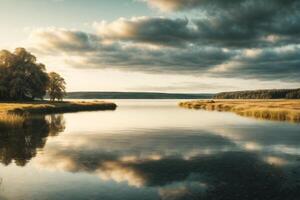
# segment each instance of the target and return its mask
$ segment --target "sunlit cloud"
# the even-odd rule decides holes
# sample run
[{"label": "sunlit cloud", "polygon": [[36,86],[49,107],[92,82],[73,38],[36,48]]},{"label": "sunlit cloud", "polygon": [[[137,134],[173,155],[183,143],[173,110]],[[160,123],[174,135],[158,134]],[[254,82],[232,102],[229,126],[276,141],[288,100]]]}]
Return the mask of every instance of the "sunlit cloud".
[{"label": "sunlit cloud", "polygon": [[146,43],[156,45],[176,46],[180,46],[184,45],[190,41],[197,38],[196,32],[197,30],[189,26],[189,21],[186,19],[171,19],[163,17],[148,17],[144,16],[142,17],[134,17],[130,19],[120,18],[112,22],[103,21],[99,23],[95,22],[94,26],[101,38],[105,40],[114,41],[129,41],[137,43]]},{"label": "sunlit cloud", "polygon": [[180,184],[176,184],[169,187],[160,188],[159,191],[160,198],[163,200],[173,200],[189,198],[193,198],[193,197],[196,192],[199,196],[204,195],[209,186],[205,183],[199,182],[194,181],[196,182],[189,181],[188,183],[184,183],[184,182]]},{"label": "sunlit cloud", "polygon": [[[134,11],[130,16],[123,16],[116,13],[110,18],[91,19],[80,25],[73,26],[44,25],[29,24],[22,28],[28,36],[26,42],[18,43],[31,51],[52,70],[56,70],[64,75],[72,90],[80,88],[71,74],[82,74],[91,77],[89,70],[98,70],[98,75],[105,70],[120,73],[138,73],[145,77],[149,74],[154,77],[158,75],[163,76],[171,75],[177,77],[184,75],[193,81],[197,76],[199,80],[205,80],[206,86],[211,87],[210,91],[253,89],[264,89],[270,87],[299,87],[299,61],[300,5],[296,0],[284,2],[277,0],[265,1],[256,0],[228,1],[217,0],[213,1],[203,0],[142,0],[138,2],[131,1],[132,5],[142,5],[147,9],[147,5],[163,12],[153,11],[152,15],[147,16],[135,15]],[[170,92],[195,91],[199,83],[189,86],[181,81],[176,83],[167,82],[162,77],[159,81],[148,83],[143,86],[129,87],[129,82],[112,84],[112,88],[121,88],[121,91],[151,88],[156,91],[166,91],[170,87]],[[92,82],[103,84],[99,79],[93,78]],[[157,88],[162,82],[167,83],[161,88]],[[92,84],[95,90],[99,90],[97,84]],[[109,86],[105,86],[105,90],[109,90]],[[114,75],[115,79],[118,79],[118,75]],[[64,5],[64,1],[58,4]],[[202,91],[201,87],[196,91]],[[242,83],[248,80],[247,84]],[[218,81],[208,81],[213,79]],[[110,84],[106,80],[106,85]]]},{"label": "sunlit cloud", "polygon": [[262,148],[260,145],[254,142],[248,142],[244,144],[244,147],[246,150],[253,151],[261,150]]},{"label": "sunlit cloud", "polygon": [[[297,81],[299,77],[295,75],[299,68],[299,45],[293,33],[285,32],[283,37],[278,37],[274,27],[265,27],[260,31],[253,24],[253,29],[260,34],[254,34],[249,30],[240,31],[225,29],[232,23],[237,23],[238,29],[244,29],[243,21],[228,21],[222,18],[215,19],[207,18],[202,18],[190,20],[178,18],[154,17],[144,17],[122,18],[109,22],[105,21],[95,22],[93,26],[95,30],[94,34],[82,31],[57,28],[50,28],[33,30],[30,36],[31,49],[37,53],[51,55],[63,55],[67,57],[64,61],[65,65],[78,69],[110,69],[136,71],[147,73],[154,73],[198,75],[200,74],[209,77],[243,78],[265,80],[282,80],[292,82]],[[296,18],[296,13],[287,14]],[[223,33],[219,35],[221,29]]]},{"label": "sunlit cloud", "polygon": [[265,161],[271,165],[282,166],[287,164],[289,162],[284,159],[279,157],[271,156],[269,156],[265,158]]},{"label": "sunlit cloud", "polygon": [[206,3],[206,1],[200,0],[144,0],[142,1],[146,1],[150,7],[157,8],[163,11],[171,12],[171,11],[183,9],[194,8]]},{"label": "sunlit cloud", "polygon": [[135,170],[128,167],[124,166],[120,163],[116,162],[105,162],[100,169],[96,172],[102,180],[106,181],[110,181],[112,180],[118,183],[126,182],[131,186],[139,187],[144,186],[146,181],[144,177]]}]

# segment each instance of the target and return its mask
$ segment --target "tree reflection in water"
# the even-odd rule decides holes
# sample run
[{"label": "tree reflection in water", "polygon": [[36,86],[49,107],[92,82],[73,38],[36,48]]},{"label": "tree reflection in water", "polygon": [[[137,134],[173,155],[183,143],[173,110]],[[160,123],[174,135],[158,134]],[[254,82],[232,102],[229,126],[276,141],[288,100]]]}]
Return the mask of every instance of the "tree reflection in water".
[{"label": "tree reflection in water", "polygon": [[10,165],[14,161],[17,166],[25,166],[32,158],[36,156],[37,149],[42,148],[45,146],[48,136],[56,136],[65,129],[65,123],[63,115],[52,115],[48,116],[34,116],[26,119],[25,125],[23,129],[13,130],[8,131],[0,133],[0,162],[5,165]]},{"label": "tree reflection in water", "polygon": [[[265,128],[266,134],[253,138],[257,145],[262,144],[262,149],[256,151],[245,148],[224,135],[216,135],[212,132],[208,132],[186,129],[177,130],[163,129],[149,131],[139,135],[126,134],[64,135],[64,144],[76,144],[76,148],[62,146],[58,144],[47,148],[47,154],[36,159],[37,163],[43,168],[54,169],[61,171],[70,172],[74,175],[84,173],[95,176],[108,184],[112,182],[130,190],[134,188],[135,192],[140,191],[155,191],[159,197],[155,198],[143,198],[147,199],[176,200],[191,200],[195,199],[208,200],[272,200],[298,200],[300,195],[300,184],[299,156],[270,150],[273,145],[278,143],[274,129]],[[289,131],[289,137],[285,140],[280,140],[282,145],[289,147],[299,143],[297,129]],[[239,139],[250,144],[251,139],[245,136],[240,133]],[[125,195],[124,200],[140,199]],[[249,132],[250,138],[254,133]],[[114,199],[118,199],[118,193]],[[273,138],[269,137],[272,132]],[[280,128],[277,133],[281,133]],[[102,192],[99,196],[106,193]],[[266,140],[269,144],[264,143]]]}]

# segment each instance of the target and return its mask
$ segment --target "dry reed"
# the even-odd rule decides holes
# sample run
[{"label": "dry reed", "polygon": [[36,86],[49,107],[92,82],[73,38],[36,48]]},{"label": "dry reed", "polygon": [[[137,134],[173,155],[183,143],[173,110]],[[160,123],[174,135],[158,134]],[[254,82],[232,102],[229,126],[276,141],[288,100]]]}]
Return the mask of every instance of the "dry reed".
[{"label": "dry reed", "polygon": [[180,102],[179,106],[186,108],[195,109],[214,110],[218,111],[233,112],[242,116],[254,117],[256,118],[272,120],[285,121],[300,122],[300,100],[243,100],[245,101],[239,100],[219,100],[215,101],[213,100],[211,101],[196,101]]}]

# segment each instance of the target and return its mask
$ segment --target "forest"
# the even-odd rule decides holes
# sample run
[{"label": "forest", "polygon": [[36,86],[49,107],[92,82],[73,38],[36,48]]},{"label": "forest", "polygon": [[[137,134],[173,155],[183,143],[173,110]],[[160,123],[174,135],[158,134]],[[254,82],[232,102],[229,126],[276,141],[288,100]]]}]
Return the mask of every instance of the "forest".
[{"label": "forest", "polygon": [[270,90],[253,90],[245,91],[225,92],[219,93],[215,95],[214,94],[214,99],[300,99],[300,89],[274,89]]}]

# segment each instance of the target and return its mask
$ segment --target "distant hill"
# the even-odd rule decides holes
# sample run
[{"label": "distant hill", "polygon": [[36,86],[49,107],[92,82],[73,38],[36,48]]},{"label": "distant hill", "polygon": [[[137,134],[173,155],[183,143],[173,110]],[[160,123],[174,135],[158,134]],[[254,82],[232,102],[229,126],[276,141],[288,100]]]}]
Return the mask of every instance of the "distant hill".
[{"label": "distant hill", "polygon": [[202,94],[194,94],[174,93],[162,93],[142,92],[68,92],[66,98],[69,99],[209,99],[213,97],[213,94],[206,94],[208,93]]},{"label": "distant hill", "polygon": [[228,92],[224,92],[216,94],[213,98],[216,99],[300,99],[300,89],[275,89],[271,90],[258,90],[244,91]]}]

